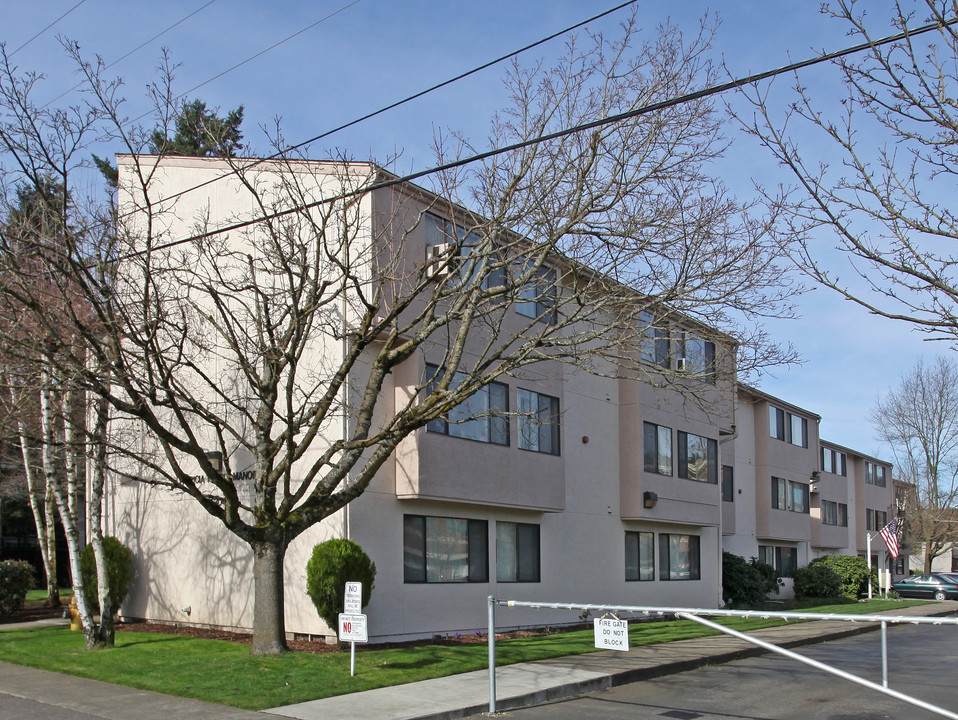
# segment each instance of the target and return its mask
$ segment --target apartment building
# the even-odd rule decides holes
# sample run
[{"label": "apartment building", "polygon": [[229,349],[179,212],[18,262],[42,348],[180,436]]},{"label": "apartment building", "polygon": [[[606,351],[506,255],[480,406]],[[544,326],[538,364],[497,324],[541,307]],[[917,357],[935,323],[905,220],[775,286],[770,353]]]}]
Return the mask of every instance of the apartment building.
[{"label": "apartment building", "polygon": [[[886,518],[891,505],[890,466],[818,439],[818,416],[734,382],[734,374],[710,374],[709,368],[734,364],[735,343],[687,319],[648,312],[637,365],[629,370],[607,364],[590,373],[570,363],[547,360],[493,380],[468,401],[405,437],[381,467],[363,494],[292,541],[285,560],[286,630],[292,634],[332,635],[305,595],[305,565],[314,545],[330,538],[346,537],[360,543],[377,566],[376,585],[366,612],[372,642],[474,632],[486,626],[486,597],[545,602],[606,603],[715,607],[721,604],[721,551],[761,557],[786,573],[823,553],[864,551],[865,532]],[[107,518],[109,530],[134,550],[137,581],[122,610],[127,617],[238,628],[251,627],[253,606],[250,549],[181,492],[115,478]],[[238,182],[217,183],[216,195],[193,197],[179,193],[222,172],[223,160],[168,157],[162,161],[162,192],[176,198],[176,212],[166,216],[171,231],[185,231],[199,213],[214,225],[248,213],[252,203]],[[462,217],[446,216],[427,191],[390,188],[374,191],[359,209],[359,224],[377,237],[376,220],[402,203],[407,210],[403,249],[413,267],[434,255],[443,233],[465,233]],[[447,349],[433,343],[412,354],[383,379],[386,412],[415,400],[416,389],[441,372]],[[578,614],[557,610],[512,610],[498,622],[504,627],[578,622]],[[550,294],[540,290],[509,308],[505,324],[548,314]],[[667,384],[642,371],[643,364],[669,370],[675,381]],[[330,444],[344,429],[330,425],[322,429]],[[556,269],[545,264],[540,277],[556,284]],[[320,336],[316,353],[342,341]],[[239,450],[231,465],[246,473]],[[120,158],[121,174],[132,161]]]}]

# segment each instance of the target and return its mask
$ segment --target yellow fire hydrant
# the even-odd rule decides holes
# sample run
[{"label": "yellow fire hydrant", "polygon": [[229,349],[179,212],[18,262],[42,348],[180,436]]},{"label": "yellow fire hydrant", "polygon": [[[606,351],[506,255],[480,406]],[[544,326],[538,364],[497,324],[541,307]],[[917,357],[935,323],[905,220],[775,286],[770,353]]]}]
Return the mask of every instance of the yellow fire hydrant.
[{"label": "yellow fire hydrant", "polygon": [[82,625],[78,610],[75,596],[72,597],[69,605],[70,621],[70,629],[73,631],[78,631],[82,630]]}]

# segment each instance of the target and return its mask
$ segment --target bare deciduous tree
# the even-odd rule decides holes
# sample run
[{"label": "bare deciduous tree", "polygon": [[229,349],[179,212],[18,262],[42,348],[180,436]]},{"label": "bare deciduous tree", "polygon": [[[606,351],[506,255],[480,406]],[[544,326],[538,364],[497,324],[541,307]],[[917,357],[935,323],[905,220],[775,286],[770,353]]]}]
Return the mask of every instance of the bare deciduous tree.
[{"label": "bare deciduous tree", "polygon": [[930,573],[934,559],[950,551],[958,538],[958,518],[955,514],[955,504],[958,499],[958,363],[949,358],[939,356],[930,364],[920,360],[910,372],[876,404],[871,413],[871,420],[876,430],[893,452],[899,480],[907,484],[908,490],[904,499],[904,536],[919,546],[924,555],[924,571]]},{"label": "bare deciduous tree", "polygon": [[[779,114],[776,87],[745,90],[758,113],[743,122],[795,179],[797,187],[781,194],[768,193],[769,204],[787,211],[791,242],[785,246],[796,265],[817,281],[876,314],[909,323],[932,339],[958,342],[958,256],[953,247],[958,235],[958,221],[951,202],[957,170],[955,138],[958,43],[958,5],[952,0],[899,1],[880,10],[871,3],[841,0],[826,5],[824,11],[846,25],[853,40],[872,44],[871,50],[835,62],[844,82],[837,98],[821,81],[810,87],[797,77],[785,111]],[[928,24],[937,24],[936,30],[886,45],[876,45],[877,39]],[[832,245],[849,261],[837,263]]]},{"label": "bare deciduous tree", "polygon": [[[49,163],[72,170],[86,161],[80,152],[94,127],[121,142],[116,229],[97,235],[94,214],[64,220],[65,238],[44,257],[84,300],[89,316],[63,303],[78,341],[49,356],[77,385],[110,404],[115,431],[107,437],[116,472],[186,494],[250,547],[254,560],[254,653],[280,652],[285,646],[284,555],[292,540],[360,495],[395,449],[417,429],[451,414],[495,379],[541,363],[570,363],[596,373],[640,375],[703,401],[728,388],[736,367],[753,368],[790,360],[790,353],[769,343],[753,319],[788,313],[789,287],[775,261],[774,220],[736,202],[708,173],[708,164],[726,148],[710,103],[695,101],[524,147],[439,176],[434,194],[400,181],[374,163],[314,162],[287,156],[253,164],[231,156],[210,162],[213,170],[229,169],[223,197],[239,197],[246,210],[228,218],[209,210],[208,195],[184,192],[198,177],[180,173],[175,159],[142,155],[148,135],[120,123],[116,85],[104,81],[101,68],[78,59],[96,104],[82,113],[53,116],[32,109],[0,135],[21,168]],[[546,133],[673,97],[711,81],[708,26],[689,41],[672,27],[643,43],[630,21],[616,42],[594,35],[569,43],[567,58],[553,68],[515,69],[508,79],[513,105],[493,121],[490,144],[535,140]],[[12,259],[5,294],[35,317],[43,338],[59,332],[27,272]],[[649,339],[670,327],[683,349],[684,365],[643,361]],[[473,150],[461,139],[437,143],[441,159]],[[518,409],[521,422],[549,424],[548,411]],[[149,431],[134,444],[124,440],[139,427]],[[496,414],[476,402],[467,415]],[[17,87],[18,77],[7,65],[6,85]]]}]

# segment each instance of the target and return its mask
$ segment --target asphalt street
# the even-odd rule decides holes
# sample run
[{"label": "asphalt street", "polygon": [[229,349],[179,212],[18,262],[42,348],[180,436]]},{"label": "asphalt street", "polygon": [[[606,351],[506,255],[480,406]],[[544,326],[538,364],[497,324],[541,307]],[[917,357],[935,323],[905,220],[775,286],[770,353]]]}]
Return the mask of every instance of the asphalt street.
[{"label": "asphalt street", "polygon": [[[516,720],[601,718],[607,720],[652,718],[682,720],[850,720],[893,719],[923,720],[940,716],[778,655],[767,655],[622,686],[540,706],[511,711],[508,715]],[[906,626],[889,629],[889,687],[958,713],[958,627]],[[881,684],[881,649],[879,632],[802,648],[796,652]]]}]

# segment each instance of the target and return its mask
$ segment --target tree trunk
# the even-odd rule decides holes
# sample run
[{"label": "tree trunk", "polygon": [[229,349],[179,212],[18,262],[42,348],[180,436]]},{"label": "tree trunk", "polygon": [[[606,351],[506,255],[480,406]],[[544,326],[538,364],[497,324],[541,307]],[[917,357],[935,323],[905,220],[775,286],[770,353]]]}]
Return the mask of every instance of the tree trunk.
[{"label": "tree trunk", "polygon": [[286,545],[279,542],[263,542],[251,543],[254,556],[253,570],[254,582],[254,611],[252,649],[252,654],[278,654],[288,650],[286,643],[284,591],[284,564]]},{"label": "tree trunk", "polygon": [[[89,524],[88,531],[93,549],[98,579],[98,598],[100,609],[100,621],[95,633],[95,643],[97,647],[113,647],[115,643],[115,616],[119,609],[112,607],[110,577],[104,550],[102,525],[103,505],[103,492],[106,474],[106,448],[109,413],[107,403],[101,398],[94,398],[92,403],[95,408],[91,440],[88,444],[89,492],[88,502],[89,516]],[[64,413],[69,412],[68,402],[64,402]]]}]

